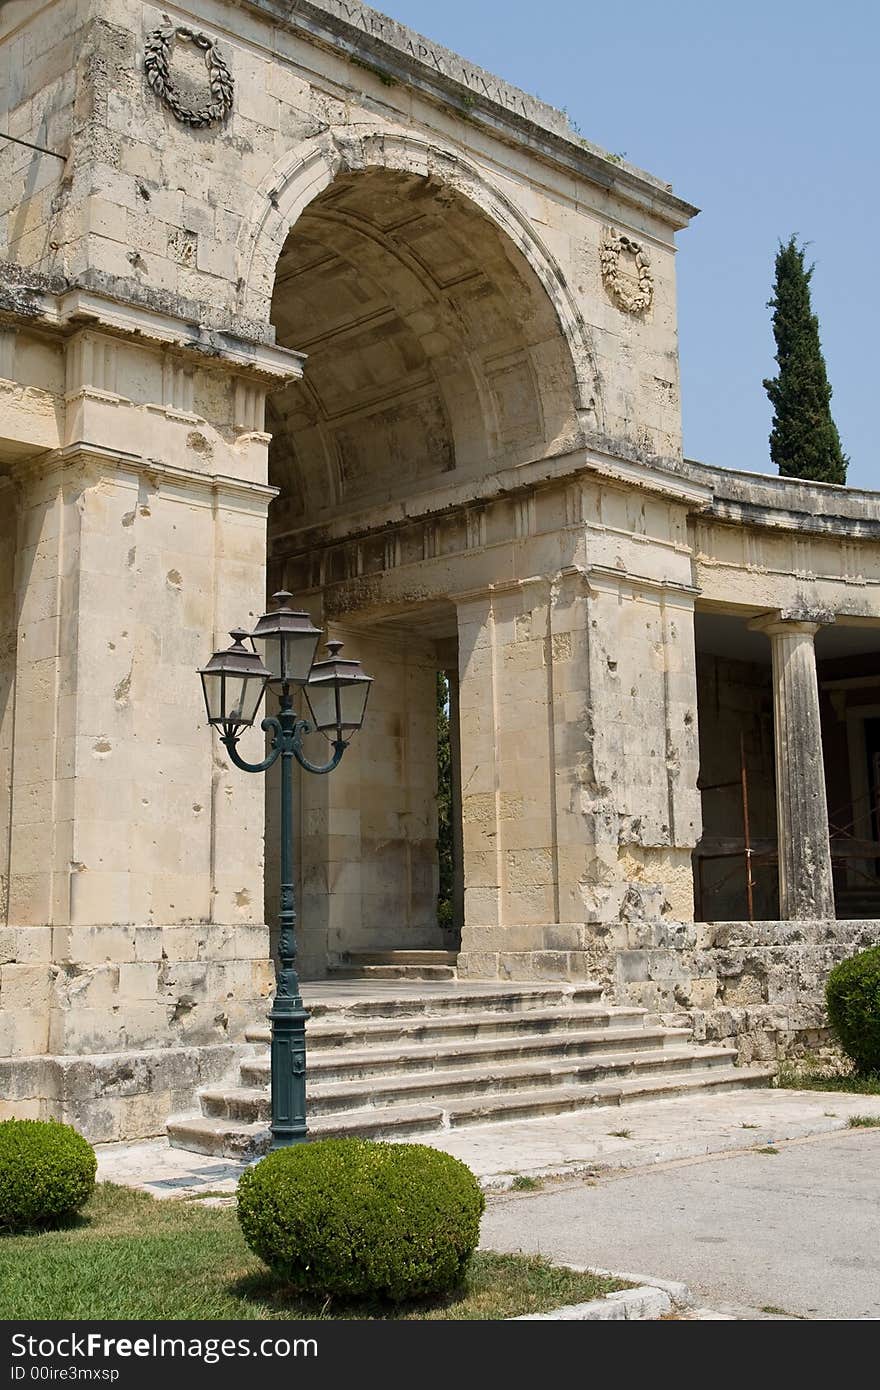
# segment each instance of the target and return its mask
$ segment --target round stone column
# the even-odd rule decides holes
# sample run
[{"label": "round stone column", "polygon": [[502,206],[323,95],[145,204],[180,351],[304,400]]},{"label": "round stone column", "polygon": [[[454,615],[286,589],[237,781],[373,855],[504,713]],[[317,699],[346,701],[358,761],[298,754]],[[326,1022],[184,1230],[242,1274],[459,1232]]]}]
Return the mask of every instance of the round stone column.
[{"label": "round stone column", "polygon": [[774,694],[774,714],[780,916],[787,920],[817,920],[835,917],[828,820],[814,637],[820,622],[779,618],[755,623],[771,639]]}]

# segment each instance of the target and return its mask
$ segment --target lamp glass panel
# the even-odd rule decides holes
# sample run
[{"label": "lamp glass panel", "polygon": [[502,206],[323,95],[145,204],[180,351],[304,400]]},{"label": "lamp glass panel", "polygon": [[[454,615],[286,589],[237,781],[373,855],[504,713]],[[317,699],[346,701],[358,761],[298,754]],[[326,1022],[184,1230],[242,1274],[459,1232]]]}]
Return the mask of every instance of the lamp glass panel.
[{"label": "lamp glass panel", "polygon": [[274,681],[282,681],[303,686],[308,679],[321,633],[285,633],[274,636],[256,636],[254,641],[262,650],[263,660]]},{"label": "lamp glass panel", "polygon": [[304,685],[308,679],[321,633],[310,634],[305,633],[298,635],[286,635],[281,643],[269,643],[270,646],[280,646],[282,654],[281,678],[293,683]]},{"label": "lamp glass panel", "polygon": [[315,728],[320,730],[337,729],[337,714],[336,693],[335,686],[329,684],[311,684],[306,687],[306,694]]},{"label": "lamp glass panel", "polygon": [[226,679],[226,708],[225,712],[228,722],[249,726],[253,723],[262,698],[265,682],[262,677],[237,675],[229,675]]},{"label": "lamp glass panel", "polygon": [[341,687],[339,694],[342,724],[348,728],[360,728],[364,719],[365,709],[370,687],[370,681],[360,680],[355,683]]},{"label": "lamp glass panel", "polygon": [[218,673],[202,673],[202,683],[207,713],[209,722],[219,718],[222,712],[222,676]]},{"label": "lamp glass panel", "polygon": [[262,659],[273,680],[280,680],[282,676],[282,654],[283,640],[279,638],[274,639],[256,637],[253,642],[261,651]]}]

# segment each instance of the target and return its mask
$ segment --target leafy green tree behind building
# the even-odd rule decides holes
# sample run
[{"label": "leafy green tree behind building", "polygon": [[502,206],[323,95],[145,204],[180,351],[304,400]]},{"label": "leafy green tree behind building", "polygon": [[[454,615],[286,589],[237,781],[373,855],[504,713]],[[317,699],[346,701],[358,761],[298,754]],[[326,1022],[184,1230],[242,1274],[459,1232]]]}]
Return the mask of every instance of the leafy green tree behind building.
[{"label": "leafy green tree behind building", "polygon": [[778,375],[763,382],[774,411],[770,442],[771,457],[781,475],[844,485],[848,464],[830,408],[832,392],[821,347],[818,320],[812,311],[810,285],[814,267],[805,267],[804,251],[793,234],[785,245],[781,243],[776,257],[774,294],[767,306],[772,308]]}]

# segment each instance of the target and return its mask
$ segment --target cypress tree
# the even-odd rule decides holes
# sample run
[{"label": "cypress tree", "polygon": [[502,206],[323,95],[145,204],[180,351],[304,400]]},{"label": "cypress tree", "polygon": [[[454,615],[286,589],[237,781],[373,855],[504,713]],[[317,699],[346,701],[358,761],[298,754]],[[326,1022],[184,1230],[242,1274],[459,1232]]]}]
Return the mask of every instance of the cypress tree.
[{"label": "cypress tree", "polygon": [[773,309],[773,329],[776,345],[777,376],[763,381],[774,411],[770,442],[771,457],[781,475],[838,484],[845,484],[848,460],[843,453],[839,436],[830,408],[832,392],[821,347],[818,320],[811,308],[810,282],[815,267],[804,267],[804,247],[798,247],[794,234],[776,255],[774,295],[767,305]]}]

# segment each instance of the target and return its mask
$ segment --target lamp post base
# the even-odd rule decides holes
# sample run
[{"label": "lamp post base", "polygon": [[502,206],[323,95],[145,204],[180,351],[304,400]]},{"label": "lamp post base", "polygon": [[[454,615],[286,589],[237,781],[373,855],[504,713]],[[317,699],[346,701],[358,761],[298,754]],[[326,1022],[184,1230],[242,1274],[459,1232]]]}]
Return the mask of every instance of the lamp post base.
[{"label": "lamp post base", "polygon": [[309,1015],[300,997],[276,1001],[268,1017],[271,1025],[271,1116],[272,1150],[307,1141],[305,1077],[306,1063],[305,1025]]}]

